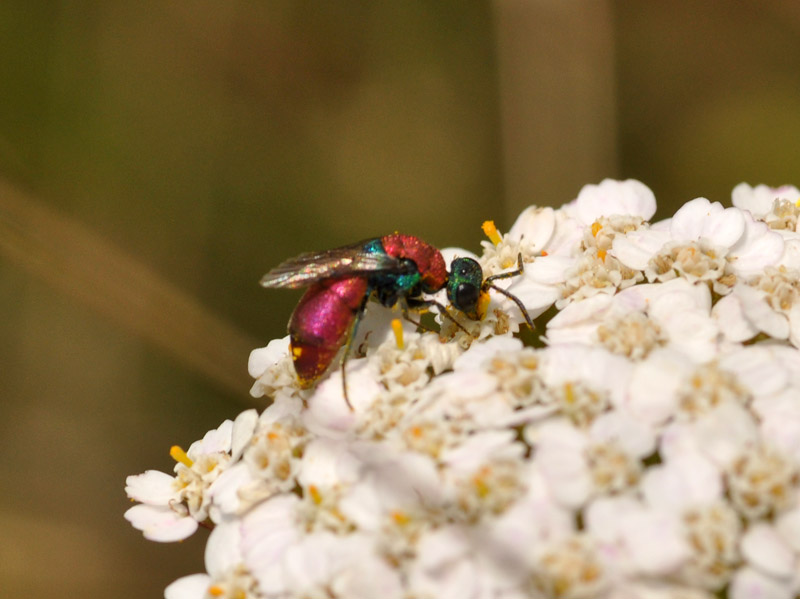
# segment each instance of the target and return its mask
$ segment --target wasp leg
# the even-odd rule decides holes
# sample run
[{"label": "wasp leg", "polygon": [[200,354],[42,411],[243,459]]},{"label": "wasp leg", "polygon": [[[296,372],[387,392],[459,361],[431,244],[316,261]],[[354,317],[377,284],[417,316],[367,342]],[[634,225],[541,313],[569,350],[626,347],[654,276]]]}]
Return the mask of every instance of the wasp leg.
[{"label": "wasp leg", "polygon": [[342,356],[340,360],[340,366],[342,378],[343,394],[345,401],[350,411],[355,411],[349,399],[346,379],[346,365],[352,346],[353,341],[356,335],[359,323],[365,311],[370,294],[366,294],[354,318],[345,342]]},{"label": "wasp leg", "polygon": [[457,321],[449,312],[445,306],[434,300],[415,299],[412,301],[407,301],[405,306],[403,308],[403,314],[405,319],[414,324],[427,331],[436,332],[421,323],[415,321],[409,317],[407,312],[409,308],[419,309],[420,308],[435,306],[439,312],[441,314],[450,320],[455,326],[468,335],[471,336],[473,335]]},{"label": "wasp leg", "polygon": [[415,320],[410,316],[409,311],[411,309],[417,310],[426,308],[430,303],[425,300],[420,299],[410,300],[407,298],[401,300],[401,309],[403,318],[407,321],[413,324],[424,331],[436,333],[436,331],[425,325],[420,321]]},{"label": "wasp leg", "polygon": [[527,310],[519,298],[507,291],[493,284],[495,280],[508,278],[522,274],[524,271],[524,267],[521,252],[518,255],[518,264],[515,270],[497,274],[486,278],[483,283],[482,288],[490,288],[506,296],[516,304],[531,330],[537,330]]},{"label": "wasp leg", "polygon": [[508,278],[523,274],[524,270],[524,266],[522,256],[519,252],[518,257],[517,267],[515,270],[496,274],[488,277],[484,281],[484,285],[488,284],[495,280]]}]

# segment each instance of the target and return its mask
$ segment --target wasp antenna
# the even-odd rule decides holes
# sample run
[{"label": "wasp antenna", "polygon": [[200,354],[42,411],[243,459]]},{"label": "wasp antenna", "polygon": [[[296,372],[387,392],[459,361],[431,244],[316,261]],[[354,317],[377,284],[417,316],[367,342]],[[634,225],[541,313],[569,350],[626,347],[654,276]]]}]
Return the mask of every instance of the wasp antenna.
[{"label": "wasp antenna", "polygon": [[519,298],[511,293],[499,287],[488,281],[483,284],[484,286],[492,289],[506,296],[516,304],[531,330],[537,330],[527,310]]},{"label": "wasp antenna", "polygon": [[435,301],[431,301],[432,305],[435,305],[442,315],[446,317],[462,331],[471,337],[473,336],[470,332],[455,319],[443,305]]}]

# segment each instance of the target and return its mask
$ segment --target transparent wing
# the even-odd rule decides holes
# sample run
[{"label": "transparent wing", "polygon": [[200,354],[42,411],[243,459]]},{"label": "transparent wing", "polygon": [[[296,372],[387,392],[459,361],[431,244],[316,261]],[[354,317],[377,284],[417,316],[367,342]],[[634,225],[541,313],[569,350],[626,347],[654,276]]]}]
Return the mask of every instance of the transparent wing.
[{"label": "transparent wing", "polygon": [[271,270],[263,276],[260,282],[262,286],[272,288],[295,288],[307,286],[325,278],[334,278],[350,274],[380,271],[392,271],[401,269],[401,261],[382,252],[367,252],[364,247],[374,239],[355,244],[319,252],[311,252],[302,254],[286,261]]}]

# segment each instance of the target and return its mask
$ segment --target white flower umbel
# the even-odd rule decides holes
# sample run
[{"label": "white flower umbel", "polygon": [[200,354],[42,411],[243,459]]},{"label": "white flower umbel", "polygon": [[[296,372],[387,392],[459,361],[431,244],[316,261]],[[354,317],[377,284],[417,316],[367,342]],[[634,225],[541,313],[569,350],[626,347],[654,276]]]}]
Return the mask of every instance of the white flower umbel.
[{"label": "white flower umbel", "polygon": [[[563,208],[529,207],[504,236],[489,222],[480,262],[485,277],[513,273],[490,281],[485,318],[474,322],[456,310],[422,321],[439,331],[391,324],[401,314],[370,301],[346,362],[347,401],[340,369],[334,366],[309,389],[297,384],[288,338],[273,341],[250,355],[251,395],[264,405],[223,423],[185,451],[173,447],[174,474],[151,471],[128,478],[126,492],[137,503],[125,517],[151,541],[176,541],[193,534],[200,525],[209,529],[204,572],[177,579],[165,592],[167,599],[377,599],[735,599],[796,597],[800,591],[800,217],[800,192],[794,187],[736,186],[732,208],[701,198],[689,201],[670,218],[651,223],[656,207],[653,193],[638,181],[607,181],[585,187]],[[520,306],[497,288],[516,296],[536,325],[530,332]],[[445,260],[472,255],[464,249],[446,249]],[[446,306],[444,291],[431,298]]]}]

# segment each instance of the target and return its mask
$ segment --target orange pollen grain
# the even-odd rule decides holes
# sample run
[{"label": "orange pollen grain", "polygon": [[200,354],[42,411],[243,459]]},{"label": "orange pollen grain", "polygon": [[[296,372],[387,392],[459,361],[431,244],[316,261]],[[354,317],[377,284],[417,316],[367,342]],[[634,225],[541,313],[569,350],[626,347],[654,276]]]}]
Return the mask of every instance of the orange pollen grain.
[{"label": "orange pollen grain", "polygon": [[594,222],[591,227],[591,231],[593,236],[596,237],[599,232],[602,228],[602,225],[598,222]]},{"label": "orange pollen grain", "polygon": [[475,488],[476,492],[479,497],[484,498],[488,496],[490,492],[490,488],[483,475],[479,474],[473,478],[473,484]]},{"label": "orange pollen grain", "polygon": [[401,350],[404,349],[404,345],[403,328],[400,319],[395,318],[391,322],[392,329],[394,334],[397,348]]},{"label": "orange pollen grain", "polygon": [[171,447],[169,452],[171,457],[177,462],[183,463],[186,467],[191,468],[194,462],[190,459],[184,450],[178,445],[175,445]]},{"label": "orange pollen grain", "polygon": [[482,229],[489,239],[496,247],[499,243],[503,240],[497,229],[493,221],[487,220],[482,224]]},{"label": "orange pollen grain", "polygon": [[308,491],[309,489],[309,494],[313,502],[317,505],[321,504],[322,500],[321,494],[318,488],[314,485],[310,485]]},{"label": "orange pollen grain", "polygon": [[405,513],[401,511],[397,510],[391,513],[391,516],[395,523],[402,526],[408,524],[410,521],[410,517]]},{"label": "orange pollen grain", "polygon": [[576,400],[576,398],[573,386],[571,383],[566,383],[564,386],[564,391],[565,401],[569,404],[573,404]]},{"label": "orange pollen grain", "polygon": [[217,585],[213,585],[208,588],[207,593],[212,596],[217,597],[223,596],[225,593],[224,589]]}]

